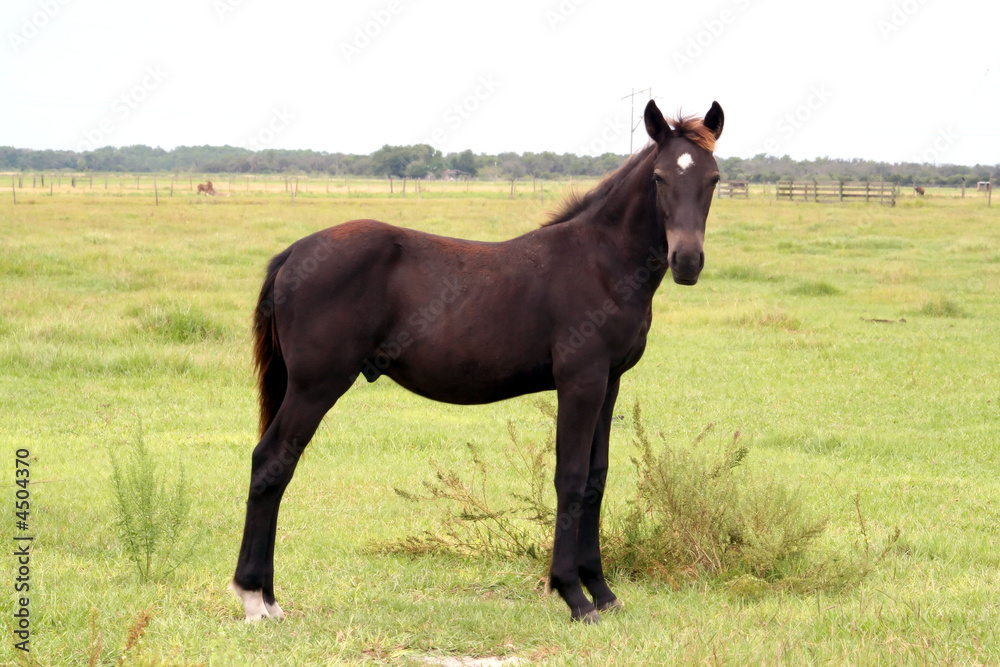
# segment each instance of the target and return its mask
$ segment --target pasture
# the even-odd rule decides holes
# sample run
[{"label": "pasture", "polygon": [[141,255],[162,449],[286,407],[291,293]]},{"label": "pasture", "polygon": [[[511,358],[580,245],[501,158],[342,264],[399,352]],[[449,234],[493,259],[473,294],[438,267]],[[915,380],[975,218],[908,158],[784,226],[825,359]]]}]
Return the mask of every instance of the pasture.
[{"label": "pasture", "polygon": [[[646,357],[621,382],[605,516],[623,510],[628,499],[631,405],[639,399],[648,428],[670,442],[690,443],[711,422],[721,442],[738,430],[751,449],[746,465],[766,471],[795,490],[830,523],[820,546],[846,545],[901,529],[901,536],[871,576],[848,590],[803,594],[774,591],[747,599],[696,573],[678,573],[675,586],[619,579],[614,587],[627,610],[595,627],[568,623],[563,602],[544,593],[537,562],[383,554],[376,547],[438,525],[444,508],[407,502],[392,489],[417,489],[440,466],[468,466],[468,442],[503,469],[510,421],[526,440],[544,440],[548,424],[531,396],[476,408],[435,404],[406,392],[384,378],[370,385],[361,378],[330,412],[305,454],[282,504],[276,551],[276,593],[288,616],[283,623],[245,624],[239,602],[225,589],[237,561],[257,415],[249,345],[250,317],[267,259],[307,233],[350,219],[367,217],[450,236],[500,241],[534,228],[554,206],[547,185],[545,203],[522,182],[511,199],[508,181],[463,191],[464,184],[438,184],[416,193],[301,191],[293,203],[285,191],[241,192],[210,200],[185,192],[129,195],[126,180],[120,188],[25,192],[0,204],[0,392],[5,536],[13,535],[14,452],[31,451],[32,633],[30,656],[13,649],[14,559],[3,562],[3,661],[7,664],[236,664],[291,665],[390,661],[416,665],[449,657],[514,656],[537,664],[725,664],[780,663],[997,664],[1000,660],[1000,506],[997,435],[1000,420],[1000,210],[928,190],[926,199],[901,198],[896,207],[773,202],[756,191],[749,200],[716,200],[708,221],[705,270],[697,287],[660,286]],[[113,531],[110,452],[128,447],[139,427],[165,474],[185,466],[199,543],[193,557],[157,583],[141,583]],[[490,480],[501,489],[516,486],[513,474]],[[859,528],[854,496],[864,511],[865,535]]]}]

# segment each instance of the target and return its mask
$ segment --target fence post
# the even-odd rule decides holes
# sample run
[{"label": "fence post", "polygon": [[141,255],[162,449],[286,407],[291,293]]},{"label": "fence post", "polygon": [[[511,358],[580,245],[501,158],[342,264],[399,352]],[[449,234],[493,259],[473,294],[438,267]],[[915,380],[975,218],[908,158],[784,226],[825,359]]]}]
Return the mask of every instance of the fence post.
[{"label": "fence post", "polygon": [[993,185],[994,176],[991,172],[988,190],[988,207],[991,207],[991,200]]},{"label": "fence post", "polygon": [[158,206],[158,194],[156,177],[154,175],[153,179],[154,183],[154,194],[155,206]]},{"label": "fence post", "polygon": [[12,175],[12,180],[11,182],[12,188],[13,204],[16,205],[16,194],[14,177]]}]

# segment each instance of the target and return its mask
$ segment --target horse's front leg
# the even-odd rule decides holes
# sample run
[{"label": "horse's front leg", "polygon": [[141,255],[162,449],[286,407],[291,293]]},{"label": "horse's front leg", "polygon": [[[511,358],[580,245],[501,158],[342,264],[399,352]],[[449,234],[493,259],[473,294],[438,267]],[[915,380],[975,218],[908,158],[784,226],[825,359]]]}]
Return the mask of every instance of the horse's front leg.
[{"label": "horse's front leg", "polygon": [[590,623],[599,622],[599,615],[590,599],[585,595],[580,581],[579,542],[581,519],[585,513],[585,496],[591,465],[591,451],[597,420],[607,392],[608,378],[606,370],[589,369],[568,374],[563,380],[557,379],[558,410],[555,484],[557,499],[555,536],[549,586],[558,592],[570,608],[572,619]]},{"label": "horse's front leg", "polygon": [[583,499],[583,513],[581,517],[578,538],[579,557],[578,562],[580,579],[591,595],[598,611],[617,611],[624,607],[606,583],[603,571],[599,541],[600,514],[609,464],[609,441],[614,408],[619,390],[619,378],[612,378],[609,382],[604,401],[599,413],[591,447],[589,473]]}]

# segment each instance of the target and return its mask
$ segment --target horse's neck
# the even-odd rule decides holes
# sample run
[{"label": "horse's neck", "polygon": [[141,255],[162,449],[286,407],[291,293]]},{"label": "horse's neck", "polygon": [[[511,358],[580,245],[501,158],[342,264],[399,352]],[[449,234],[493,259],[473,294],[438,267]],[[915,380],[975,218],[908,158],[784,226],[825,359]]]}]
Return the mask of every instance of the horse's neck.
[{"label": "horse's neck", "polygon": [[609,228],[609,235],[617,251],[618,259],[624,270],[638,274],[647,289],[649,300],[667,271],[667,246],[664,225],[658,218],[653,200],[643,173],[630,174],[631,183],[625,183],[621,189],[621,196],[607,201],[598,215]]}]

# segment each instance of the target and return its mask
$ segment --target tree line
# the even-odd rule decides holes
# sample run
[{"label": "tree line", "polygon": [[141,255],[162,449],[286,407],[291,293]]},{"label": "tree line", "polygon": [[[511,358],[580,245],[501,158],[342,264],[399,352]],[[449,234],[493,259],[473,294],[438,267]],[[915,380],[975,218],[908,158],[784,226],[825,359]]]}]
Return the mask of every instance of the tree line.
[{"label": "tree line", "polygon": [[[628,156],[609,153],[598,156],[583,156],[567,153],[542,152],[475,154],[470,150],[445,154],[427,144],[406,146],[384,146],[368,155],[333,153],[309,150],[266,149],[258,151],[232,146],[181,146],[171,150],[146,146],[106,147],[84,152],[0,147],[0,171],[32,171],[201,173],[260,174],[290,173],[372,177],[439,178],[444,175],[459,178],[518,179],[526,177],[556,179],[573,176],[596,177],[616,169]],[[761,154],[751,158],[718,158],[722,178],[730,180],[745,180],[756,183],[795,179],[874,181],[882,179],[902,185],[953,186],[987,180],[1000,169],[1000,165],[939,165],[832,159],[797,160]]]}]

